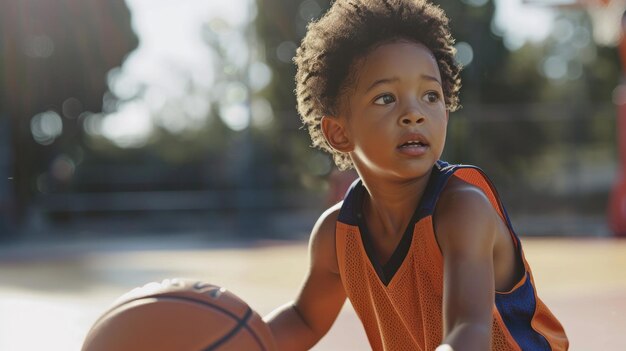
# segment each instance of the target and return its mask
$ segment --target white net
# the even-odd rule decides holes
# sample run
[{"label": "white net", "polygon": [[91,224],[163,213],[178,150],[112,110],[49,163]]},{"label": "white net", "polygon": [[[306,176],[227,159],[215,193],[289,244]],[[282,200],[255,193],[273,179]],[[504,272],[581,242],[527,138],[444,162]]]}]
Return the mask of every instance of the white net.
[{"label": "white net", "polygon": [[614,0],[608,1],[591,0],[586,8],[590,16],[593,27],[593,36],[596,43],[607,46],[616,46],[618,43],[621,36],[622,28],[622,17],[626,8],[626,0]]},{"label": "white net", "polygon": [[595,42],[600,45],[607,46],[617,46],[622,32],[622,17],[626,9],[626,0],[521,0],[528,5],[571,10],[583,10],[588,12],[593,26],[593,37]]}]

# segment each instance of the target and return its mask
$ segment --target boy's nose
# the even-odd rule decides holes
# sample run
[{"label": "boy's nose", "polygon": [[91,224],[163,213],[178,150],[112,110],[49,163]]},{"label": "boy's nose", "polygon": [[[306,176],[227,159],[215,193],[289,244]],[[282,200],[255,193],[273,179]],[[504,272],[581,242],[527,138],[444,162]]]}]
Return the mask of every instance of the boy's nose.
[{"label": "boy's nose", "polygon": [[402,125],[422,124],[425,120],[425,118],[422,114],[417,111],[409,111],[404,115],[402,116],[400,120]]}]

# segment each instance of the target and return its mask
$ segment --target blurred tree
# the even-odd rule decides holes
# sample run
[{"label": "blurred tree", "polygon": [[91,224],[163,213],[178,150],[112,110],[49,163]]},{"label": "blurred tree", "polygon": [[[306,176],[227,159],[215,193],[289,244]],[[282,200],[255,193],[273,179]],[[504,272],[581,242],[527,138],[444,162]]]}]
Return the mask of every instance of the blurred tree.
[{"label": "blurred tree", "polygon": [[[509,51],[505,46],[502,38],[493,32],[493,19],[495,12],[495,4],[491,1],[465,1],[441,1],[440,5],[449,16],[451,29],[456,42],[458,60],[463,64],[461,98],[462,109],[451,115],[449,147],[446,151],[446,157],[455,162],[476,164],[486,169],[489,175],[498,181],[513,179],[523,169],[524,164],[519,160],[540,152],[545,142],[545,135],[539,126],[526,118],[530,111],[523,107],[540,99],[541,87],[548,83],[547,79],[539,74],[536,68],[540,56],[526,55],[516,61],[516,52]],[[528,143],[528,138],[531,134],[533,143]],[[481,120],[493,123],[476,123]]]},{"label": "blurred tree", "polygon": [[[253,225],[256,233],[263,232],[263,218],[255,220],[254,206],[281,207],[281,193],[274,191],[288,183],[289,167],[276,167],[280,153],[284,152],[272,123],[274,114],[263,94],[263,89],[271,79],[271,72],[264,62],[264,53],[256,48],[258,40],[251,24],[256,10],[252,7],[240,6],[241,11],[232,18],[210,11],[200,18],[188,8],[160,24],[145,14],[162,11],[173,5],[161,4],[148,9],[132,6],[137,22],[135,28],[143,44],[124,61],[122,65],[106,74],[109,89],[101,92],[102,107],[80,117],[83,123],[80,156],[75,158],[66,151],[51,162],[51,170],[72,167],[72,181],[63,182],[53,177],[37,177],[38,191],[60,193],[44,197],[48,219],[70,220],[73,212],[83,216],[84,211],[67,210],[68,206],[59,205],[55,199],[81,199],[85,193],[109,193],[132,192],[134,202],[141,204],[150,192],[170,192],[171,196],[191,194],[192,202],[199,197],[192,195],[194,190],[205,190],[219,195],[229,193],[239,204],[221,209],[211,207],[211,199],[197,201],[194,206],[203,211],[238,211],[236,222],[240,224],[246,220]],[[138,205],[131,211],[120,201],[106,201],[85,216],[106,216],[113,213],[148,218],[151,211],[176,211],[175,205],[155,209],[149,205]],[[175,45],[176,37],[184,35],[193,37],[194,50]],[[144,30],[150,24],[162,26],[159,34],[166,37],[161,43],[154,31]],[[133,125],[137,120],[148,128],[133,134]],[[263,198],[249,199],[260,188],[268,195]],[[181,21],[190,21],[183,32],[176,30]],[[38,117],[37,121],[47,118],[54,120],[57,116],[50,114]],[[197,3],[189,8],[210,8]],[[243,227],[238,232],[253,232]],[[159,40],[157,49],[150,45]],[[145,74],[152,69],[156,74]],[[157,75],[163,79],[153,79]]]},{"label": "blurred tree", "polygon": [[125,55],[138,44],[131,27],[129,10],[123,0],[76,0],[50,1],[24,0],[0,2],[0,91],[0,118],[8,119],[11,132],[11,154],[15,215],[18,220],[23,219],[28,204],[37,190],[37,179],[41,175],[51,171],[53,177],[62,178],[70,177],[74,167],[73,160],[81,157],[83,142],[83,112],[88,111],[100,111],[102,107],[102,97],[106,89],[106,74],[112,68],[119,65]]},{"label": "blurred tree", "polygon": [[[473,59],[463,72],[463,86],[460,101],[465,107],[451,117],[448,154],[454,161],[473,163],[485,168],[507,196],[511,197],[515,207],[525,207],[523,211],[543,214],[547,211],[575,211],[582,213],[602,214],[609,185],[603,173],[610,165],[615,143],[614,127],[615,110],[611,105],[611,96],[619,77],[619,67],[616,49],[601,46],[593,41],[591,20],[584,10],[556,10],[551,35],[540,43],[527,43],[511,52],[504,46],[498,30],[492,31],[493,3],[489,1],[465,1],[442,1],[441,5],[450,16],[452,29],[458,44],[468,43],[473,50]],[[586,190],[582,190],[583,167],[597,170]],[[588,199],[584,202],[593,206],[578,206],[582,201],[571,201],[577,197]],[[528,200],[533,192],[542,202]],[[600,190],[601,182],[605,182],[604,188]]]},{"label": "blurred tree", "polygon": [[277,153],[285,183],[294,186],[304,186],[318,188],[323,184],[319,181],[319,176],[327,175],[331,169],[331,162],[329,158],[322,156],[321,152],[310,148],[310,140],[306,130],[300,129],[301,125],[300,119],[296,110],[296,101],[294,93],[295,85],[295,66],[292,61],[296,50],[305,34],[307,24],[313,19],[319,18],[329,7],[331,1],[325,0],[299,0],[295,1],[277,0],[257,0],[258,13],[256,23],[257,34],[262,38],[266,54],[266,61],[273,71],[273,79],[271,83],[263,92],[271,103],[275,112],[275,128],[283,137],[273,139],[274,149]]}]

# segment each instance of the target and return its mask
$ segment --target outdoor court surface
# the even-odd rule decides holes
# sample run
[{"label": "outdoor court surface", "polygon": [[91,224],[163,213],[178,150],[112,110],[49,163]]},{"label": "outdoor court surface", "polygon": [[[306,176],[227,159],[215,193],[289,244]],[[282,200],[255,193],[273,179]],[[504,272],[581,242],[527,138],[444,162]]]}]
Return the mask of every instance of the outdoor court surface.
[{"label": "outdoor court surface", "polygon": [[[83,337],[94,320],[114,299],[127,290],[150,281],[173,277],[197,278],[226,287],[237,294],[263,315],[294,297],[306,271],[307,261],[306,242],[259,242],[253,245],[207,244],[205,239],[145,238],[114,243],[96,243],[0,249],[0,351],[40,350],[57,351],[79,350]],[[626,350],[626,240],[602,239],[572,239],[522,238],[526,256],[534,271],[539,295],[562,321],[571,341],[571,351]],[[331,331],[313,350],[320,351],[369,350],[363,331],[348,302]]]}]

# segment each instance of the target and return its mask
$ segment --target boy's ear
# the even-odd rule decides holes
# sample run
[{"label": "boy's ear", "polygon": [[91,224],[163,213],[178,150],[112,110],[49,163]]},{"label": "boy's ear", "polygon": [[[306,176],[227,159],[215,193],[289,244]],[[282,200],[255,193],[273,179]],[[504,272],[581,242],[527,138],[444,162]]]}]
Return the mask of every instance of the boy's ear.
[{"label": "boy's ear", "polygon": [[331,147],[336,150],[340,152],[346,153],[351,152],[353,148],[349,138],[343,125],[339,119],[335,117],[329,116],[323,116],[321,122],[321,128],[325,138]]}]

